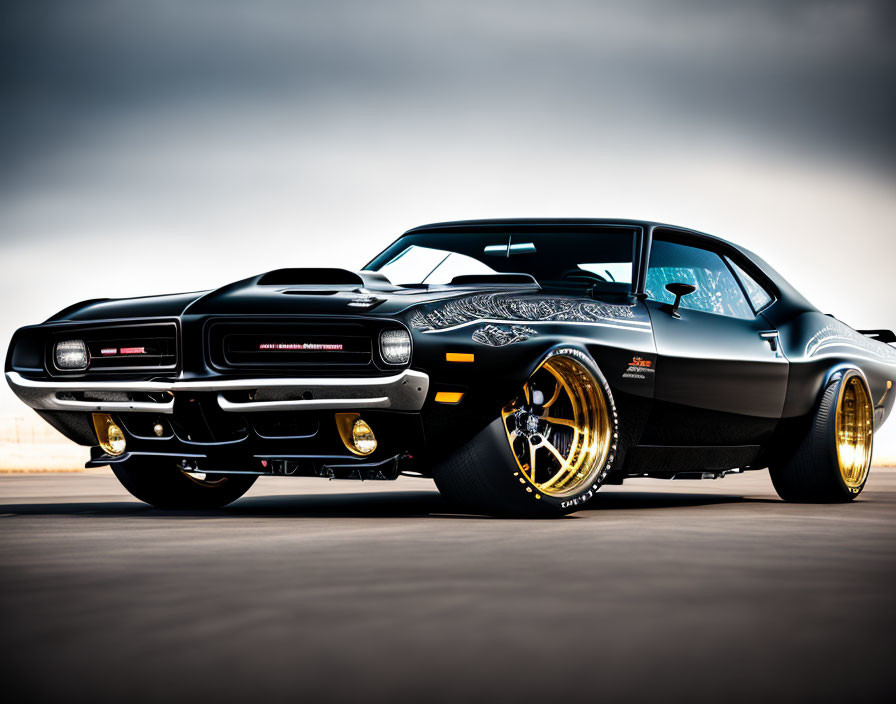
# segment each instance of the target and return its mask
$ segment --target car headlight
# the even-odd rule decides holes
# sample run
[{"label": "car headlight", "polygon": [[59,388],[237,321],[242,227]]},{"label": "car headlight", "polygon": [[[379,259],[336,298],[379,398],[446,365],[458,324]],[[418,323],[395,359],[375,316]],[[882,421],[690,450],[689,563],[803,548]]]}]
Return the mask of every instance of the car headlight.
[{"label": "car headlight", "polygon": [[409,333],[405,330],[386,330],[380,333],[380,348],[383,359],[390,364],[404,364],[410,361],[411,347],[411,338]]},{"label": "car headlight", "polygon": [[86,369],[89,359],[87,348],[84,340],[67,340],[56,343],[55,348],[55,363],[59,369],[74,370]]}]

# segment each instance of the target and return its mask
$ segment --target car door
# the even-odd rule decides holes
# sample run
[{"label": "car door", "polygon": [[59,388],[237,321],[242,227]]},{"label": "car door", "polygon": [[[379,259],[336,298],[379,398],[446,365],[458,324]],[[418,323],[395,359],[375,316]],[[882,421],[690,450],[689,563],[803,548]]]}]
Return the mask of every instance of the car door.
[{"label": "car door", "polygon": [[[744,271],[735,268],[719,253],[702,247],[657,237],[652,243],[645,289],[658,355],[655,378],[655,394],[650,434],[644,442],[662,445],[731,446],[761,444],[775,428],[783,407],[787,387],[788,364],[777,343],[777,333],[751,301],[762,302],[760,293],[748,296]],[[664,287],[672,283],[684,283],[697,287],[694,292],[682,298],[679,310],[673,315],[674,296]]]}]

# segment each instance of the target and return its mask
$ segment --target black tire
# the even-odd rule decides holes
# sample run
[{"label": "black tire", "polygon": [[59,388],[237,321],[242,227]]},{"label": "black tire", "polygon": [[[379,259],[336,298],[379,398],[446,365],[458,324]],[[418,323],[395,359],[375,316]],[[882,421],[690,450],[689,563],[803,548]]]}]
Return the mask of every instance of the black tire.
[{"label": "black tire", "polygon": [[549,354],[544,361],[558,355],[572,356],[589,371],[598,390],[603,394],[607,404],[610,427],[610,437],[608,451],[602,464],[596,468],[583,486],[574,495],[554,496],[540,491],[521,468],[511,449],[503,417],[499,417],[490,423],[469,442],[433,467],[433,477],[440,492],[451,504],[472,513],[511,517],[559,517],[577,510],[592,497],[608,474],[617,456],[618,421],[611,391],[603,375],[589,356],[576,348],[560,348]]},{"label": "black tire", "polygon": [[782,499],[789,502],[810,503],[840,503],[852,501],[861,493],[867,480],[871,452],[869,432],[868,460],[861,479],[851,484],[844,480],[837,448],[837,433],[836,428],[838,409],[845,385],[849,383],[860,383],[867,394],[867,386],[859,373],[852,369],[835,375],[825,388],[807,431],[795,451],[788,456],[774,460],[770,463],[769,472],[776,491]]},{"label": "black tire", "polygon": [[172,510],[197,510],[222,508],[243,496],[258,478],[254,475],[207,475],[203,481],[182,471],[170,460],[136,457],[111,466],[114,474],[132,496],[157,508]]}]

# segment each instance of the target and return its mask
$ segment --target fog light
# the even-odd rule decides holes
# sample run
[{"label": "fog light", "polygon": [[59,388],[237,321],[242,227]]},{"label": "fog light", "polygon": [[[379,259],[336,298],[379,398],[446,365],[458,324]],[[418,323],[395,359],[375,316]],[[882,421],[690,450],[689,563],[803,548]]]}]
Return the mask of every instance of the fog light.
[{"label": "fog light", "polygon": [[355,455],[365,456],[374,452],[377,447],[377,441],[371,428],[367,422],[360,418],[358,413],[336,413],[335,418],[338,431],[346,448]]},{"label": "fog light", "polygon": [[99,443],[102,449],[108,454],[115,456],[121,455],[126,450],[126,442],[124,434],[120,427],[115,423],[110,415],[96,413],[92,415],[96,435]]},{"label": "fog light", "polygon": [[390,364],[404,364],[410,361],[411,347],[411,341],[410,334],[405,330],[384,330],[380,336],[380,347],[382,356],[385,361]]},{"label": "fog light", "polygon": [[55,348],[55,359],[56,365],[59,369],[70,370],[77,370],[86,369],[89,359],[86,345],[83,340],[67,340],[56,343]]},{"label": "fog light", "polygon": [[363,420],[359,418],[354,423],[352,429],[352,441],[356,450],[363,455],[367,455],[373,452],[377,446],[377,442],[373,432],[369,425]]}]

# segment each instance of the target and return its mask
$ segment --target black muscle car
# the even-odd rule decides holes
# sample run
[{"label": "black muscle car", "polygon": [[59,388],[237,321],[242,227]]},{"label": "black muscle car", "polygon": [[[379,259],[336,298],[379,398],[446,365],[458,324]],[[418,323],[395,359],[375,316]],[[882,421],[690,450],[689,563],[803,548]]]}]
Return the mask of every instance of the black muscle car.
[{"label": "black muscle car", "polygon": [[450,501],[474,511],[508,515],[559,515],[579,508],[604,484],[619,484],[630,477],[707,478],[767,466],[780,497],[790,501],[848,502],[862,491],[870,468],[873,434],[892,410],[896,352],[890,330],[858,331],[816,309],[760,258],[727,241],[679,227],[626,220],[507,220],[440,223],[409,230],[357,273],[341,269],[283,268],[204,292],[120,300],[91,300],[66,308],[42,324],[17,330],[4,369],[16,395],[67,437],[92,449],[88,466],[109,465],[133,496],[163,508],[221,507],[242,495],[260,475],[284,475],[389,480],[401,475],[431,476]]}]

